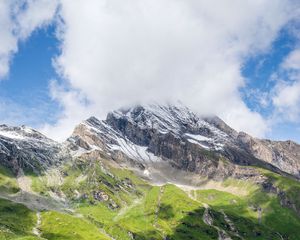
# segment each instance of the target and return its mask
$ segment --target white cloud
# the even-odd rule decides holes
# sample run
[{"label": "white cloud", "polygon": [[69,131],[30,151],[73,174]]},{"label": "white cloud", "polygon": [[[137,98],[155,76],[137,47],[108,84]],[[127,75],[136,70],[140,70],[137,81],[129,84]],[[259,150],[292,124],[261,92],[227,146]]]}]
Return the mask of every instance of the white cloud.
[{"label": "white cloud", "polygon": [[91,115],[102,117],[110,110],[126,105],[151,101],[165,101],[180,100],[201,114],[217,114],[238,130],[246,131],[257,136],[263,136],[267,129],[267,123],[259,114],[248,109],[240,95],[239,90],[245,83],[240,71],[245,57],[269,50],[270,45],[284,25],[298,14],[295,10],[297,1],[263,0],[239,1],[235,0],[221,1],[187,0],[108,0],[1,0],[0,5],[0,79],[8,74],[11,58],[17,51],[19,41],[26,40],[34,30],[51,22],[56,15],[56,10],[59,5],[58,36],[61,42],[61,55],[55,59],[55,67],[64,80],[62,86],[52,83],[51,88],[52,97],[59,102],[64,110],[55,125],[46,125],[42,130],[57,139],[63,139],[71,132],[75,124]]},{"label": "white cloud", "polygon": [[300,49],[296,49],[290,53],[284,61],[282,65],[283,68],[289,70],[294,70],[299,71],[300,69]]},{"label": "white cloud", "polygon": [[231,102],[227,101],[226,103],[228,107],[219,113],[219,116],[228,124],[238,131],[243,131],[249,133],[250,133],[254,136],[259,137],[264,137],[266,133],[270,130],[269,128],[269,124],[268,120],[264,119],[260,114],[254,111],[249,110],[245,104],[239,99],[236,99]]},{"label": "white cloud", "polygon": [[0,78],[4,76],[8,73],[9,67],[10,55],[17,50],[17,43],[16,39],[13,34],[13,25],[10,17],[10,13],[11,11],[9,1],[0,1],[0,34],[1,38],[0,51]]},{"label": "white cloud", "polygon": [[300,109],[299,110],[300,102],[300,81],[298,81],[291,84],[285,83],[282,82],[277,85],[277,92],[275,96],[273,98],[273,102],[276,107],[277,107],[277,111],[284,114],[284,118],[293,121],[299,119]]},{"label": "white cloud", "polygon": [[[245,57],[263,51],[267,51],[281,28],[293,17],[294,10],[293,1],[267,0],[245,1],[155,0],[150,1],[116,0],[105,1],[91,0],[62,0],[60,14],[63,20],[60,25],[60,34],[62,53],[56,60],[56,67],[70,88],[66,92],[62,91],[56,99],[60,101],[65,111],[54,127],[66,129],[64,134],[55,136],[62,138],[66,132],[71,132],[74,124],[92,114],[103,118],[107,111],[121,106],[148,101],[166,101],[179,100],[203,114],[215,114],[223,116],[226,121],[239,130],[243,130],[258,136],[263,136],[267,129],[267,124],[259,114],[249,110],[241,98],[239,88],[243,86],[244,80],[240,72]],[[89,105],[75,97],[78,93],[89,101]],[[54,132],[48,126],[46,132]]]},{"label": "white cloud", "polygon": [[1,42],[0,47],[0,79],[5,77],[9,71],[9,65],[14,53],[18,52],[18,42],[21,40],[25,40],[36,28],[41,27],[46,24],[50,22],[53,18],[57,8],[58,4],[58,0],[0,0],[0,38]]},{"label": "white cloud", "polygon": [[[300,120],[300,49],[296,49],[290,53],[283,62],[277,74],[278,79],[275,86],[272,100],[275,107],[274,114],[278,121],[288,121],[295,122]],[[284,79],[279,78],[283,73]]]},{"label": "white cloud", "polygon": [[85,98],[80,92],[76,91],[69,91],[65,89],[58,85],[56,81],[52,81],[50,85],[50,89],[53,99],[58,101],[64,109],[63,115],[61,116],[55,124],[50,124],[48,123],[43,126],[42,127],[41,131],[45,133],[48,137],[62,141],[67,137],[69,137],[71,132],[74,128],[75,124],[76,126],[82,118],[82,116],[91,116],[92,112],[96,112],[96,109],[92,109],[92,106],[87,107]]}]

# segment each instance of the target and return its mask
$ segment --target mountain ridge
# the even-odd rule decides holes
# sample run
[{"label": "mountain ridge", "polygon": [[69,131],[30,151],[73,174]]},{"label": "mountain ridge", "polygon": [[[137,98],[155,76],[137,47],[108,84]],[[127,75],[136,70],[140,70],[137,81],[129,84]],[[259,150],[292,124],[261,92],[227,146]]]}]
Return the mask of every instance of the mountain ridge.
[{"label": "mountain ridge", "polygon": [[218,239],[222,240],[253,239],[287,239],[297,240],[300,233],[300,216],[299,145],[290,141],[280,142],[254,138],[244,132],[237,132],[217,117],[201,117],[184,106],[162,105],[155,104],[112,111],[103,121],[92,116],[76,126],[71,136],[63,143],[56,142],[34,130],[25,126],[17,127],[0,126],[0,239],[46,239],[50,240],[77,239],[91,240],[95,239],[142,240]]},{"label": "mountain ridge", "polygon": [[[150,104],[148,105],[140,105],[130,108],[124,108],[110,112],[105,120],[100,120],[93,116],[76,126],[72,136],[62,143],[55,142],[37,131],[31,128],[25,126],[17,127],[9,127],[6,125],[0,125],[1,153],[4,154],[7,149],[2,142],[8,144],[9,140],[13,140],[9,144],[17,149],[20,143],[30,146],[30,141],[37,149],[39,144],[47,143],[50,147],[55,145],[61,152],[76,148],[77,144],[81,149],[82,153],[106,148],[106,151],[110,152],[110,145],[119,146],[118,141],[125,141],[121,145],[126,143],[126,141],[131,141],[133,145],[147,147],[147,151],[157,155],[163,154],[165,158],[167,153],[161,152],[154,143],[150,144],[150,138],[155,135],[158,141],[162,141],[165,136],[179,138],[187,144],[192,144],[196,145],[203,150],[207,150],[216,153],[222,152],[223,155],[235,164],[246,165],[256,164],[255,162],[259,161],[274,166],[273,171],[277,168],[282,171],[299,178],[300,174],[300,145],[290,140],[284,141],[275,141],[264,139],[253,138],[249,134],[242,132],[238,132],[231,128],[221,119],[216,116],[204,117],[195,114],[191,110],[184,106]],[[85,136],[81,136],[83,126],[87,126],[101,135],[90,147],[89,143],[84,140]],[[110,142],[106,147],[103,138]],[[89,141],[95,140],[96,136],[90,137]],[[115,141],[115,145],[110,143]],[[77,151],[77,155],[82,154]]]},{"label": "mountain ridge", "polygon": [[[243,165],[250,165],[258,161],[262,161],[267,164],[270,164],[276,168],[293,175],[299,178],[299,171],[300,167],[297,161],[300,151],[300,145],[289,141],[281,142],[254,138],[247,134],[242,132],[238,133],[217,117],[201,117],[195,114],[185,107],[150,105],[150,107],[137,106],[137,107],[125,110],[112,112],[108,114],[106,120],[102,121],[98,121],[118,132],[119,136],[125,136],[135,144],[148,147],[149,151],[157,155],[159,150],[154,148],[158,144],[151,144],[152,134],[161,141],[166,135],[170,135],[169,138],[180,138],[188,144],[192,143],[197,145],[203,149],[218,153],[222,150],[224,156],[228,158],[235,163]],[[296,156],[289,156],[282,146],[287,144],[293,145],[296,150]],[[85,122],[92,122],[97,118],[93,117]],[[291,167],[285,162],[290,160],[293,165]],[[281,152],[277,149],[280,148]]]}]

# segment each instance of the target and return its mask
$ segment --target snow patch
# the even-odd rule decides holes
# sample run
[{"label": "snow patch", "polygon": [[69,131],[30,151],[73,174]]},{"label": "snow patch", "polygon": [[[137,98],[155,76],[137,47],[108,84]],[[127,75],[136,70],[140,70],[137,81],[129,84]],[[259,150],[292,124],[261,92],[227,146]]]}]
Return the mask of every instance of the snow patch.
[{"label": "snow patch", "polygon": [[143,172],[144,175],[148,177],[150,176],[150,171],[147,169],[146,168]]},{"label": "snow patch", "polygon": [[[191,134],[186,133],[185,136],[188,137],[188,141],[194,144],[196,144],[200,146],[205,149],[213,149],[217,151],[222,151],[224,146],[224,144],[217,142],[219,140],[215,139],[206,137],[201,135],[197,135]],[[208,144],[206,144],[202,143],[204,142]]]},{"label": "snow patch", "polygon": [[6,137],[7,138],[14,139],[23,140],[27,138],[15,132],[11,131],[0,130],[0,136]]},{"label": "snow patch", "polygon": [[194,144],[196,144],[202,147],[202,148],[209,149],[210,149],[210,147],[206,145],[202,144],[201,143],[197,141],[192,139],[188,139],[188,141]]},{"label": "snow patch", "polygon": [[21,128],[25,133],[29,134],[33,134],[34,132],[34,130],[29,127],[23,125]]},{"label": "snow patch", "polygon": [[200,135],[196,135],[187,133],[185,135],[188,137],[198,141],[206,141],[210,142],[208,141],[213,141],[213,139]]},{"label": "snow patch", "polygon": [[124,153],[126,155],[131,158],[139,161],[150,162],[155,162],[160,161],[160,158],[156,156],[148,151],[147,152],[147,147],[141,146],[134,144],[131,142],[121,138],[118,138],[117,141],[118,141],[118,145],[109,145],[111,151],[120,151]]}]

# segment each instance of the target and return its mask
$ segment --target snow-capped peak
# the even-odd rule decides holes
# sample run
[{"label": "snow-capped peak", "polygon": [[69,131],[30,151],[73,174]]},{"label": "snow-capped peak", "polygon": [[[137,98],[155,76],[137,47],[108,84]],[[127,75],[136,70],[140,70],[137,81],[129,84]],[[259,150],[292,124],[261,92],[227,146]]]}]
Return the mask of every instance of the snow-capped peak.
[{"label": "snow-capped peak", "polygon": [[30,169],[34,171],[38,171],[42,169],[45,169],[50,166],[54,163],[58,162],[67,157],[67,153],[63,152],[62,146],[58,143],[48,138],[42,134],[35,130],[29,127],[25,126],[18,126],[16,127],[4,125],[0,125],[0,157],[2,161],[9,167],[13,169],[17,172],[19,168],[25,168]]},{"label": "snow-capped peak", "polygon": [[45,136],[39,132],[29,127],[24,125],[20,126],[14,126],[0,125],[0,137],[7,139],[21,141],[41,141],[54,142],[50,139],[49,139]]},{"label": "snow-capped peak", "polygon": [[148,104],[146,105],[142,105],[131,108],[114,111],[109,114],[107,120],[108,122],[112,118],[125,119],[125,120],[134,124],[143,129],[155,129],[162,133],[171,133],[179,135],[182,135],[186,133],[190,134],[201,135],[204,137],[224,139],[228,138],[227,133],[219,129],[215,126],[207,121],[201,116],[193,112],[188,108],[182,104],[176,105],[170,105]]},{"label": "snow-capped peak", "polygon": [[103,151],[110,154],[115,151],[122,152],[130,158],[144,162],[150,161],[152,162],[159,161],[161,157],[155,157],[154,150],[150,148],[156,138],[166,138],[171,135],[183,142],[196,145],[200,148],[215,151],[221,151],[224,145],[230,138],[227,133],[219,129],[213,124],[193,112],[188,108],[182,105],[171,105],[147,104],[125,109],[125,108],[108,113],[106,120],[99,120],[95,117],[91,117],[77,126],[72,136],[68,141],[72,146],[75,155],[79,155],[85,153],[89,153],[94,150]]}]

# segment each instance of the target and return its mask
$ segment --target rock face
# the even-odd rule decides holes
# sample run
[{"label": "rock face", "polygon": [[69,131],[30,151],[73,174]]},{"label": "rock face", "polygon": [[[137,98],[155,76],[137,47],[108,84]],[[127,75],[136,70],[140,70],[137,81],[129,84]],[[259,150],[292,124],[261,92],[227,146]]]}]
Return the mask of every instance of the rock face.
[{"label": "rock face", "polygon": [[40,133],[30,128],[24,126],[20,127],[11,127],[4,125],[0,125],[0,160],[1,164],[11,169],[16,173],[18,172],[20,168],[27,170],[39,172],[40,171],[56,164],[64,160],[67,154],[63,152],[62,146],[54,141],[49,139]]},{"label": "rock face", "polygon": [[259,178],[258,170],[246,168],[243,166],[259,166],[278,172],[284,172],[300,178],[300,146],[292,141],[279,142],[257,139],[242,132],[238,133],[217,117],[203,117],[196,114],[186,107],[181,105],[176,106],[152,104],[114,111],[108,114],[106,120],[102,120],[92,117],[81,123],[76,127],[72,135],[63,145],[49,139],[40,133],[28,127],[9,127],[5,125],[0,126],[0,162],[17,172],[19,168],[40,171],[68,159],[70,155],[74,157],[85,155],[95,158],[104,157],[140,169],[145,176],[165,178],[167,176],[174,178],[183,178],[188,173],[215,179],[223,179],[229,176],[233,176],[237,178]]},{"label": "rock face", "polygon": [[234,176],[238,178],[256,176],[260,175],[254,170],[247,170],[242,166],[259,166],[279,172],[283,171],[299,178],[300,162],[300,146],[292,142],[278,142],[256,139],[244,133],[238,133],[217,117],[201,117],[184,106],[160,105],[153,104],[114,111],[108,114],[106,120],[100,121],[93,116],[77,126],[72,136],[66,141],[75,155],[86,154],[97,154],[109,156],[116,160],[126,160],[139,167],[146,170],[151,166],[166,163],[177,169],[197,174],[205,177],[221,179],[230,176]]},{"label": "rock face", "polygon": [[245,149],[249,152],[255,157],[273,165],[285,172],[295,176],[299,178],[300,176],[300,145],[294,142],[290,141],[274,141],[257,139],[253,138],[245,133],[239,133],[238,138],[241,147]]}]

